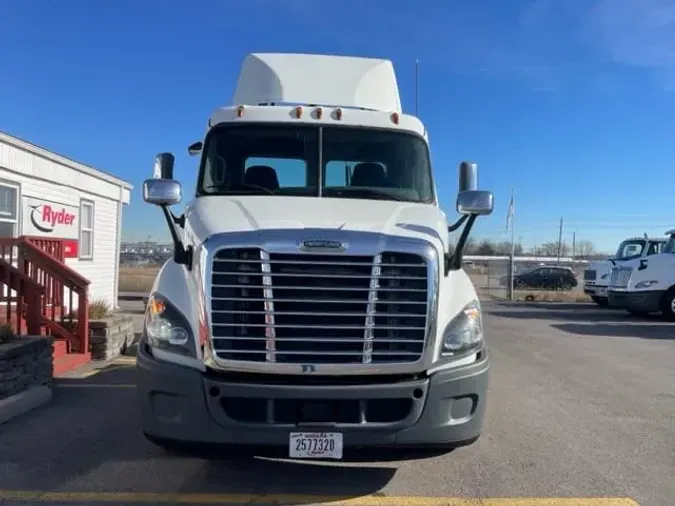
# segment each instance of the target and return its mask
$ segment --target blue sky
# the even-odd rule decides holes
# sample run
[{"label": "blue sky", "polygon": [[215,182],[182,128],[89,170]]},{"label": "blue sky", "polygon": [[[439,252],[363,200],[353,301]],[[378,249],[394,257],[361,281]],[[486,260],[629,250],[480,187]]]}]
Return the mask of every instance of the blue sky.
[{"label": "blue sky", "polygon": [[405,111],[412,112],[414,101],[414,61],[419,58],[419,115],[429,129],[437,184],[443,207],[453,215],[457,165],[463,158],[477,161],[481,168],[480,185],[496,193],[495,215],[479,220],[474,236],[506,241],[505,218],[511,188],[516,188],[515,236],[527,246],[557,239],[558,220],[564,217],[564,238],[591,239],[600,249],[611,251],[625,235],[658,234],[675,227],[672,203],[675,174],[675,0],[440,0],[420,2],[397,0],[261,0],[231,1],[143,0],[90,1],[6,0],[0,3],[2,62],[0,85],[0,129],[126,179],[136,186],[124,220],[124,238],[167,238],[159,210],[141,202],[141,181],[151,174],[154,155],[165,150],[176,153],[177,173],[188,195],[194,186],[197,162],[185,154],[187,145],[203,136],[208,114],[218,106],[229,104],[242,59],[250,52],[310,52],[390,58],[395,63]]}]

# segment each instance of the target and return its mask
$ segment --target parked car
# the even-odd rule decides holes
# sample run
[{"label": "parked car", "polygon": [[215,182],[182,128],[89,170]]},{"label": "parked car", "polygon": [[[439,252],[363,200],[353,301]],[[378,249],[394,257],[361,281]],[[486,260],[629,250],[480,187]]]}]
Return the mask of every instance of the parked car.
[{"label": "parked car", "polygon": [[[555,266],[540,266],[514,275],[514,289],[521,289],[531,288],[536,289],[563,290],[570,290],[578,285],[575,273],[571,268]],[[500,281],[500,286],[508,286],[509,281],[508,276],[503,276]]]}]

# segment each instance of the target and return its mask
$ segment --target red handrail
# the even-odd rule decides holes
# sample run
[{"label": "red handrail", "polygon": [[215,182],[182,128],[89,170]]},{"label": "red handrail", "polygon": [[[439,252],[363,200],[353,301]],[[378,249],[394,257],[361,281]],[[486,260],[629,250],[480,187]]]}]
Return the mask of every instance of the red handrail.
[{"label": "red handrail", "polygon": [[40,302],[44,289],[41,285],[3,259],[0,259],[0,281],[8,287],[8,293],[6,299],[6,311],[7,323],[11,325],[12,319],[12,298],[9,291],[13,290],[17,293],[15,306],[16,312],[16,334],[22,334],[22,318],[24,308],[25,310],[25,320],[28,334],[33,335],[38,335],[41,333],[42,321],[42,317],[40,313]]},{"label": "red handrail", "polygon": [[[33,242],[36,238],[21,238],[19,246],[20,269],[47,288],[47,296],[42,299],[44,303],[41,313],[44,317],[43,322],[50,331],[59,336],[73,341],[70,352],[85,353],[89,350],[88,300],[88,291],[89,281],[53,255],[44,251]],[[64,287],[69,289],[69,302],[68,315],[65,314],[62,300]],[[73,312],[73,292],[77,294],[77,309]],[[73,329],[72,316],[74,312],[77,320],[73,335],[69,329]],[[59,306],[59,315],[60,321],[56,321],[56,306]],[[51,319],[48,315],[47,303],[51,304]]]}]

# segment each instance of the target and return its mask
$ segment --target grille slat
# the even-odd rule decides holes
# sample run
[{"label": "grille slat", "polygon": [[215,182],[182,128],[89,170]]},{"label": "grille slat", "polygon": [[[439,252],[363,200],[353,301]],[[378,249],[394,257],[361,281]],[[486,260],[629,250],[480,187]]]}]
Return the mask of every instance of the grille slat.
[{"label": "grille slat", "polygon": [[386,252],[373,256],[352,256],[321,254],[287,254],[269,253],[258,248],[221,249],[215,255],[211,280],[211,305],[213,351],[221,359],[243,361],[312,364],[409,363],[420,359],[424,350],[427,320],[428,288],[426,260],[420,255]]},{"label": "grille slat", "polygon": [[632,269],[633,268],[629,267],[618,266],[611,269],[610,285],[614,287],[623,288],[627,287],[630,281],[632,273]]}]

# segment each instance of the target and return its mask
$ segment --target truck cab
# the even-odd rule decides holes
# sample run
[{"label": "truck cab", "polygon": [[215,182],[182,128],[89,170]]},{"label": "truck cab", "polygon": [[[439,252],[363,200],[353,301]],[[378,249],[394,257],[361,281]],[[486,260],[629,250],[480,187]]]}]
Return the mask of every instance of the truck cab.
[{"label": "truck cab", "polygon": [[642,258],[660,253],[667,240],[666,238],[650,238],[646,236],[640,237],[629,238],[621,242],[614,256],[605,260],[592,261],[584,271],[584,292],[597,304],[603,306],[608,306],[608,296],[609,280],[612,267],[626,261],[638,258]]},{"label": "truck cab", "polygon": [[[319,55],[264,53],[245,58],[231,105],[212,112],[203,139],[189,146],[189,153],[200,158],[197,185],[182,214],[170,210],[182,200],[182,186],[173,177],[173,154],[157,155],[153,177],[143,182],[144,201],[160,207],[174,242],[174,256],[162,266],[150,292],[137,361],[139,394],[143,431],[148,439],[163,447],[192,443],[287,446],[289,458],[342,458],[343,448],[366,446],[458,446],[473,443],[481,433],[485,408],[489,359],[478,296],[462,265],[462,252],[476,217],[493,212],[493,193],[478,190],[476,164],[460,163],[456,207],[461,217],[450,227],[439,202],[431,166],[427,130],[419,119],[402,111],[393,64],[387,60]],[[450,254],[448,232],[462,229],[455,250]]]},{"label": "truck cab", "polygon": [[612,267],[608,294],[610,306],[623,308],[636,315],[642,315],[659,312],[668,320],[675,321],[675,229],[666,232],[668,238],[659,254],[636,258],[618,264]]}]

